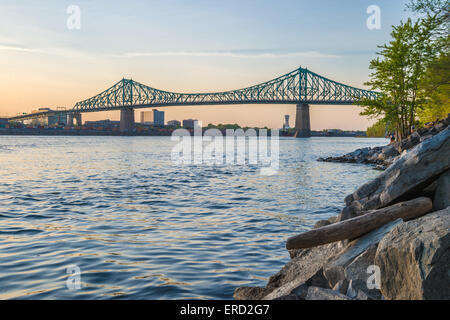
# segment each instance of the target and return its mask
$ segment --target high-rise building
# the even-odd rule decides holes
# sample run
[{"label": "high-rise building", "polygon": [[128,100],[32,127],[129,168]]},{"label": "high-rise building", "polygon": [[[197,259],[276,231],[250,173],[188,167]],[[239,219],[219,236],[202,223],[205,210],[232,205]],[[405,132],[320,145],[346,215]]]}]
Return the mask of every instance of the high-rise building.
[{"label": "high-rise building", "polygon": [[192,119],[187,119],[183,120],[183,127],[186,128],[194,128],[198,126],[198,120]]},{"label": "high-rise building", "polygon": [[153,109],[153,111],[154,125],[159,126],[164,126],[164,121],[165,123],[164,116],[164,111],[158,111],[157,109]]},{"label": "high-rise building", "polygon": [[156,109],[151,110],[153,111],[142,111],[141,113],[141,117],[140,122],[143,124],[152,124],[156,126],[164,126],[164,111],[159,111]]}]

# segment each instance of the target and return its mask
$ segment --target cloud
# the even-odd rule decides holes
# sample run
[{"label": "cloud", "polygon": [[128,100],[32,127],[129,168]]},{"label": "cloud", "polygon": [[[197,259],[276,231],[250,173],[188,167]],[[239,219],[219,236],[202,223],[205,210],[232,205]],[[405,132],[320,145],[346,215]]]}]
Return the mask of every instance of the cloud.
[{"label": "cloud", "polygon": [[15,45],[5,44],[0,44],[0,50],[9,51],[14,51],[30,53],[45,53],[45,52],[39,49],[28,48]]},{"label": "cloud", "polygon": [[285,58],[294,57],[317,58],[322,58],[333,59],[340,58],[340,56],[336,55],[321,53],[316,51],[294,52],[288,52],[284,53],[276,52],[247,52],[225,51],[218,51],[214,52],[210,51],[169,51],[165,52],[132,52],[117,56],[120,57],[126,57],[130,58],[139,57],[222,57],[237,58],[250,59],[259,58],[257,59],[266,58]]}]

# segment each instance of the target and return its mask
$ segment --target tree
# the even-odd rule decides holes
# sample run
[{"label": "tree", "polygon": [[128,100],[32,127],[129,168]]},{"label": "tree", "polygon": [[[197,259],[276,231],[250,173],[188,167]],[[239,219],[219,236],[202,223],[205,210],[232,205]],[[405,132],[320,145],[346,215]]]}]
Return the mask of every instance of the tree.
[{"label": "tree", "polygon": [[421,123],[429,122],[447,117],[450,112],[450,39],[449,35],[450,21],[450,2],[447,0],[413,0],[408,6],[411,11],[424,15],[422,19],[424,24],[427,24],[430,31],[431,39],[439,53],[434,60],[431,61],[423,78],[420,84],[420,94],[424,103],[417,112]]},{"label": "tree", "polygon": [[370,80],[366,84],[373,90],[380,91],[380,98],[374,101],[363,100],[358,103],[365,108],[361,114],[371,117],[381,117],[385,123],[390,123],[395,129],[397,140],[402,140],[408,136],[416,120],[417,109],[421,104],[419,92],[419,87],[427,67],[437,54],[437,49],[430,35],[433,26],[421,20],[414,22],[409,18],[406,22],[401,22],[400,26],[394,26],[391,34],[392,40],[387,44],[380,46],[381,51],[377,53],[378,57],[370,62],[369,68],[374,71],[370,74]]},{"label": "tree", "polygon": [[384,121],[385,120],[379,120],[373,125],[366,130],[367,137],[385,137],[387,134],[388,127]]},{"label": "tree", "polygon": [[421,84],[422,92],[421,92],[424,102],[418,113],[421,124],[445,118],[450,114],[450,54],[444,53],[436,60],[432,62],[428,68]]},{"label": "tree", "polygon": [[447,0],[412,0],[407,6],[408,9],[412,11],[417,13],[426,15],[428,17],[435,17],[440,20],[441,27],[440,29],[445,31],[443,27],[448,26],[449,21],[448,21],[450,14],[450,2]]}]

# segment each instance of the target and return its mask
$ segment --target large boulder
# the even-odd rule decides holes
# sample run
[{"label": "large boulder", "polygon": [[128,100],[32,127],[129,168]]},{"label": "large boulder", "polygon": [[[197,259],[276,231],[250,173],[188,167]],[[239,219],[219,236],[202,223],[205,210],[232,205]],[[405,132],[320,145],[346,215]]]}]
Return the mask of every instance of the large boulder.
[{"label": "large boulder", "polygon": [[361,214],[365,211],[385,207],[403,198],[413,197],[422,189],[428,185],[443,173],[450,168],[450,128],[448,127],[430,139],[427,140],[405,153],[385,171],[376,178],[360,187],[357,191],[345,198],[346,205],[353,208],[344,208],[341,217],[341,221]]},{"label": "large boulder", "polygon": [[395,157],[399,155],[399,153],[395,147],[394,145],[388,145],[382,149],[380,156],[379,154],[379,159],[382,160],[386,160],[386,159]]},{"label": "large boulder", "polygon": [[352,299],[336,291],[335,291],[328,289],[317,287],[309,287],[306,295],[305,300],[352,300]]},{"label": "large boulder", "polygon": [[328,283],[323,274],[323,267],[329,260],[338,255],[342,248],[341,243],[333,243],[303,250],[300,254],[291,260],[276,274],[270,278],[266,287],[268,294],[264,299],[271,300],[291,294],[294,290],[303,284],[310,286],[323,286],[328,287]]},{"label": "large boulder", "polygon": [[450,206],[450,169],[443,174],[439,177],[439,178],[435,183],[436,187],[434,195],[433,204],[433,209],[437,211],[437,210],[441,210],[446,208]]},{"label": "large boulder", "polygon": [[[397,225],[402,223],[402,219],[397,219],[397,220],[387,224],[377,229],[372,231],[361,237],[349,243],[347,247],[337,256],[329,261],[323,268],[323,273],[326,279],[328,280],[330,288],[335,287],[338,282],[346,279],[352,281],[352,277],[356,281],[366,276],[366,272],[356,272],[364,267],[362,266],[354,265],[350,267],[351,263],[358,257],[362,255],[367,257],[366,251],[373,246],[378,244],[386,234],[387,234]],[[365,259],[358,260],[362,263]],[[346,268],[347,270],[347,277],[346,274]]]},{"label": "large boulder", "polygon": [[407,138],[401,141],[402,142],[395,143],[395,146],[398,152],[401,153],[406,150],[408,150],[412,148],[418,144],[419,142],[420,144],[420,139],[421,137],[418,132],[414,132]]},{"label": "large boulder", "polygon": [[380,300],[382,297],[381,293],[379,289],[375,287],[369,287],[368,282],[372,275],[370,267],[374,265],[375,257],[377,249],[377,243],[368,249],[352,261],[345,269],[345,277],[348,284],[347,290],[345,294],[351,298],[358,299],[358,294],[362,292],[366,299],[375,300]]},{"label": "large boulder", "polygon": [[239,300],[259,300],[263,298],[268,292],[269,291],[265,288],[259,287],[240,287],[235,290],[233,295],[234,299]]},{"label": "large boulder", "polygon": [[380,242],[376,253],[375,264],[381,269],[381,292],[386,299],[415,299],[450,299],[450,207],[443,210],[431,213],[418,219],[403,223],[392,229]]}]

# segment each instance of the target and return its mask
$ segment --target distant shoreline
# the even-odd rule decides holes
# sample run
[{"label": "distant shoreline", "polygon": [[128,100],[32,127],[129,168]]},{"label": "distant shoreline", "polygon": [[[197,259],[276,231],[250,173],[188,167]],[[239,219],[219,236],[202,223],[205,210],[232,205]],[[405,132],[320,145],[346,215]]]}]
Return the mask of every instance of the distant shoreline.
[{"label": "distant shoreline", "polygon": [[[33,136],[33,135],[40,136],[170,136],[175,129],[162,132],[163,131],[137,131],[124,133],[119,131],[103,130],[105,131],[95,130],[78,129],[68,130],[49,129],[31,128],[17,128],[1,129],[0,127],[0,135]],[[379,137],[369,137],[356,133],[346,132],[334,134],[327,134],[321,131],[311,131],[311,137],[343,137],[366,138],[381,138]],[[284,132],[280,130],[280,137],[294,137],[294,134]]]}]

